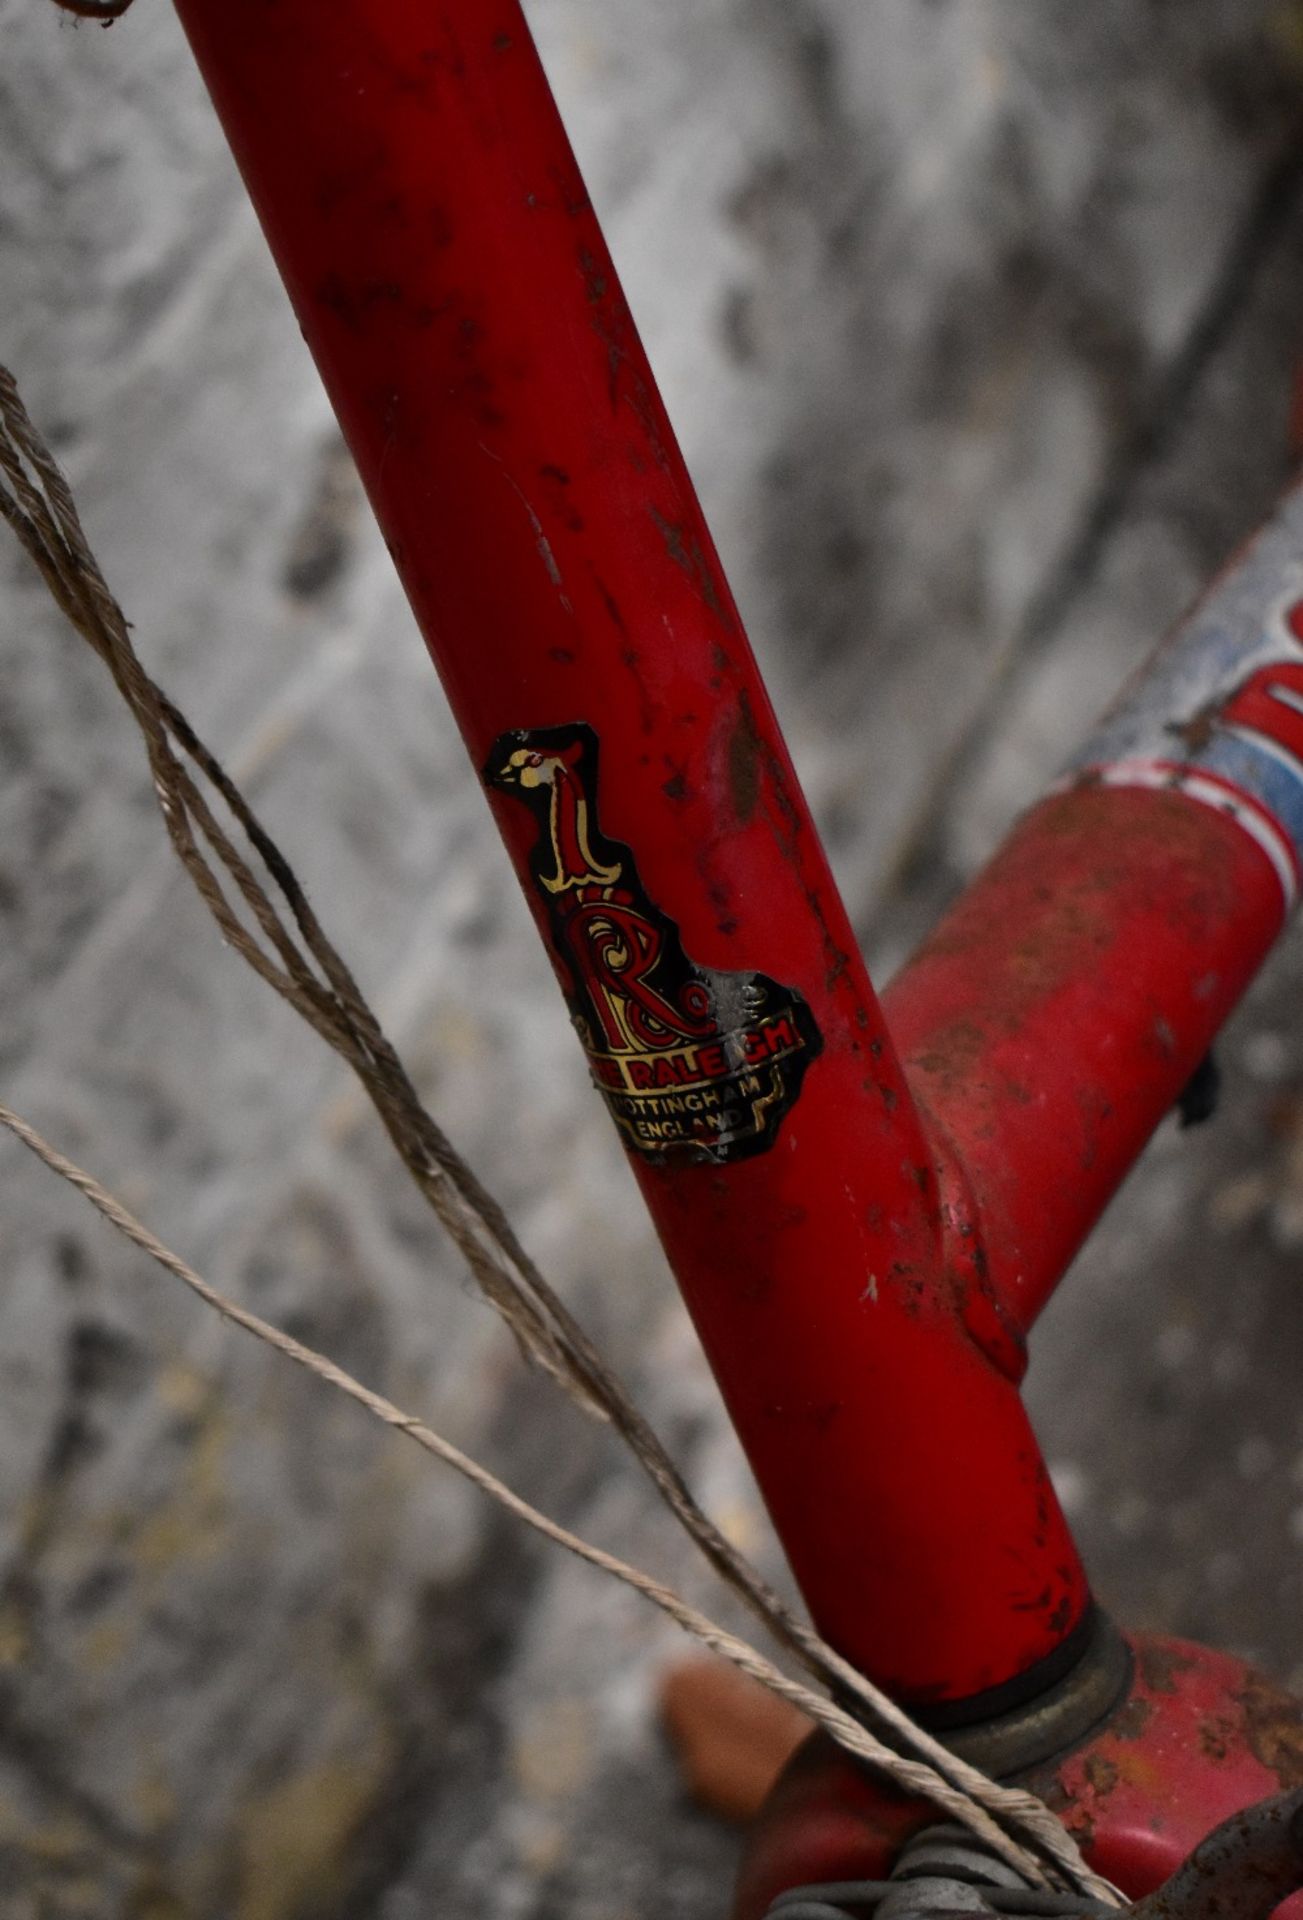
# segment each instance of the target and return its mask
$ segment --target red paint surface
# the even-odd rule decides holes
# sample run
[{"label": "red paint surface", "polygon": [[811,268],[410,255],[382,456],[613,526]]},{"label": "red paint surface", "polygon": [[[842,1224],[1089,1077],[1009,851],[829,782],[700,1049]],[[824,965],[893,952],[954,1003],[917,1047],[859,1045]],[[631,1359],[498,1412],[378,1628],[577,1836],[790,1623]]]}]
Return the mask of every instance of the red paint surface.
[{"label": "red paint surface", "polygon": [[[1085,1607],[1085,1582],[1013,1383],[973,1340],[944,1266],[935,1168],[519,9],[507,0],[183,0],[179,9],[476,765],[501,731],[590,721],[600,733],[604,830],[633,848],[648,894],[678,922],[688,955],[709,967],[764,970],[805,995],[826,1041],[771,1152],[729,1167],[635,1168],[814,1617],[847,1654],[906,1697],[958,1697],[1003,1680],[1052,1650]],[[526,884],[534,823],[512,799],[494,797],[499,826]]]},{"label": "red paint surface", "polygon": [[[1132,1641],[1138,1660],[1128,1699],[1103,1728],[1059,1761],[1018,1778],[1058,1811],[1081,1844],[1088,1862],[1135,1900],[1162,1884],[1212,1829],[1240,1808],[1303,1783],[1303,1706],[1239,1660],[1186,1642],[1139,1634]],[[876,1783],[819,1735],[798,1752],[773,1791],[750,1842],[737,1889],[734,1920],[760,1920],[774,1897],[789,1886],[884,1875],[909,1833],[934,1816],[929,1808]],[[1303,1920],[1303,1895],[1279,1909],[1285,1920]]]},{"label": "red paint surface", "polygon": [[1266,856],[1230,818],[1172,792],[1086,786],[1048,798],[1028,816],[883,997],[885,1011],[917,1098],[965,1167],[972,1219],[997,1296],[1027,1329],[1155,1127],[1170,1109],[1282,928],[1281,886]]},{"label": "red paint surface", "polygon": [[[1088,1604],[1084,1577],[1016,1390],[1024,1325],[1202,1050],[1280,921],[1262,856],[1216,815],[1160,794],[1050,801],[891,993],[891,1011],[930,1119],[920,1118],[866,975],[517,4],[495,0],[178,0],[185,24],[478,771],[505,731],[591,724],[599,732],[602,829],[634,852],[642,884],[700,966],[767,973],[804,995],[825,1041],[771,1150],[735,1166],[638,1165],[634,1168],[816,1623],[852,1660],[907,1701],[959,1700],[1017,1676],[1059,1647]],[[492,804],[546,942],[549,924],[528,860],[538,823],[509,795]]]}]

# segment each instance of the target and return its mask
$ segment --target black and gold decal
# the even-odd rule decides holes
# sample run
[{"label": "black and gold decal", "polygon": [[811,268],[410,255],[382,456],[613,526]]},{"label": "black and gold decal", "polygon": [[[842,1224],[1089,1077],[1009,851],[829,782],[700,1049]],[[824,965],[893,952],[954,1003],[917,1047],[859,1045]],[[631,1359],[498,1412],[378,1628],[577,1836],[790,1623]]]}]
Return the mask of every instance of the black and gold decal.
[{"label": "black and gold decal", "polygon": [[532,811],[539,829],[530,865],[548,917],[574,1023],[588,1055],[594,1079],[629,1147],[650,1158],[725,1163],[758,1154],[772,1145],[783,1117],[796,1100],[806,1068],[823,1045],[813,1015],[801,995],[764,974],[728,972],[700,966],[685,956],[677,926],[644,892],[630,848],[603,835],[597,816],[598,737],[588,725],[575,723],[557,728],[513,731],[499,737],[483,771],[487,784],[513,794]]}]

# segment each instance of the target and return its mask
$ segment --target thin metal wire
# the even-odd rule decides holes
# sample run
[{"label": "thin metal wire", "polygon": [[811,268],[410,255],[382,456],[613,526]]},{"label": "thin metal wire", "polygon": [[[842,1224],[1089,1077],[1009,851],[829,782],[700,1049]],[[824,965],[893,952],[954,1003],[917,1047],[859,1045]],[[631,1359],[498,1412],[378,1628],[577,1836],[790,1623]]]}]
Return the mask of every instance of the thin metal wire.
[{"label": "thin metal wire", "polygon": [[[24,408],[12,373],[0,366],[0,511],[39,570],[58,607],[103,661],[142,734],[162,815],[177,855],[230,945],[353,1068],[411,1176],[524,1351],[587,1411],[609,1420],[706,1559],[805,1670],[851,1703],[855,1715],[788,1680],[751,1649],[728,1655],[778,1693],[797,1698],[844,1748],[955,1815],[1031,1879],[1063,1882],[1109,1901],[1117,1893],[1087,1866],[1068,1831],[1035,1795],[998,1785],[948,1751],[789,1610],[697,1504],[669,1454],[578,1322],[526,1252],[501,1209],[432,1118],[337,948],[330,942],[287,861],[219,762],[139,663],[125,618],[89,548],[67,481]],[[216,794],[270,880],[270,891],[210,805],[200,781]],[[94,1183],[73,1169],[89,1198]]]}]

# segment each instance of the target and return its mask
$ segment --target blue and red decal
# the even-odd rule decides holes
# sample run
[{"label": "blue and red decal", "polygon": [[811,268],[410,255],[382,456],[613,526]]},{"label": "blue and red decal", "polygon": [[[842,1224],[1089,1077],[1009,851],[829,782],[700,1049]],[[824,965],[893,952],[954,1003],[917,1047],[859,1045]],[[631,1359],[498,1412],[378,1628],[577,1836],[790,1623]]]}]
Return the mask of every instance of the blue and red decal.
[{"label": "blue and red decal", "polygon": [[1276,517],[1226,571],[1130,686],[1076,755],[1059,786],[1095,784],[1174,790],[1235,820],[1266,854],[1280,882],[1286,910],[1293,909],[1303,888],[1303,492],[1289,494]]}]

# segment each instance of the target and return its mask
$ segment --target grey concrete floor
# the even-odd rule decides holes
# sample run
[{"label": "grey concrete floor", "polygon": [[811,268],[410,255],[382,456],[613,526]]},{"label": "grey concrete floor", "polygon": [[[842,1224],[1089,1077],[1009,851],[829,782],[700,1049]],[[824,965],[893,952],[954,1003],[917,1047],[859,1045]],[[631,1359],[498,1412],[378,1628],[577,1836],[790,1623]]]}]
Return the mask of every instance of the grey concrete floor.
[{"label": "grey concrete floor", "polygon": [[[1204,578],[1262,513],[1288,470],[1288,390],[1303,331],[1303,13],[1280,0],[871,0],[534,0],[529,10],[866,948],[886,974]],[[655,1679],[676,1643],[638,1603],[553,1557],[180,1299],[10,1149],[0,1170],[0,1915],[168,1920],[409,1920],[426,1913],[612,1920],[721,1912],[738,1838],[688,1805],[654,1720]],[[778,1579],[782,1567],[602,1115],[595,1112],[552,985],[169,11],[145,0],[112,32],[72,28],[35,0],[0,0],[0,349],[64,460],[146,659],[248,787],[303,873],[434,1105],[672,1440],[705,1498]],[[109,690],[8,553],[0,554],[0,1057],[4,1095],[109,1181],[202,1268],[442,1425],[570,1522],[715,1599],[612,1446],[522,1376],[338,1073],[224,952],[170,864],[136,746]],[[1293,936],[1225,1037],[1223,1111],[1196,1134],[1165,1126],[1040,1329],[1029,1397],[1101,1592],[1124,1620],[1208,1637],[1301,1684],[1303,950]]]}]

